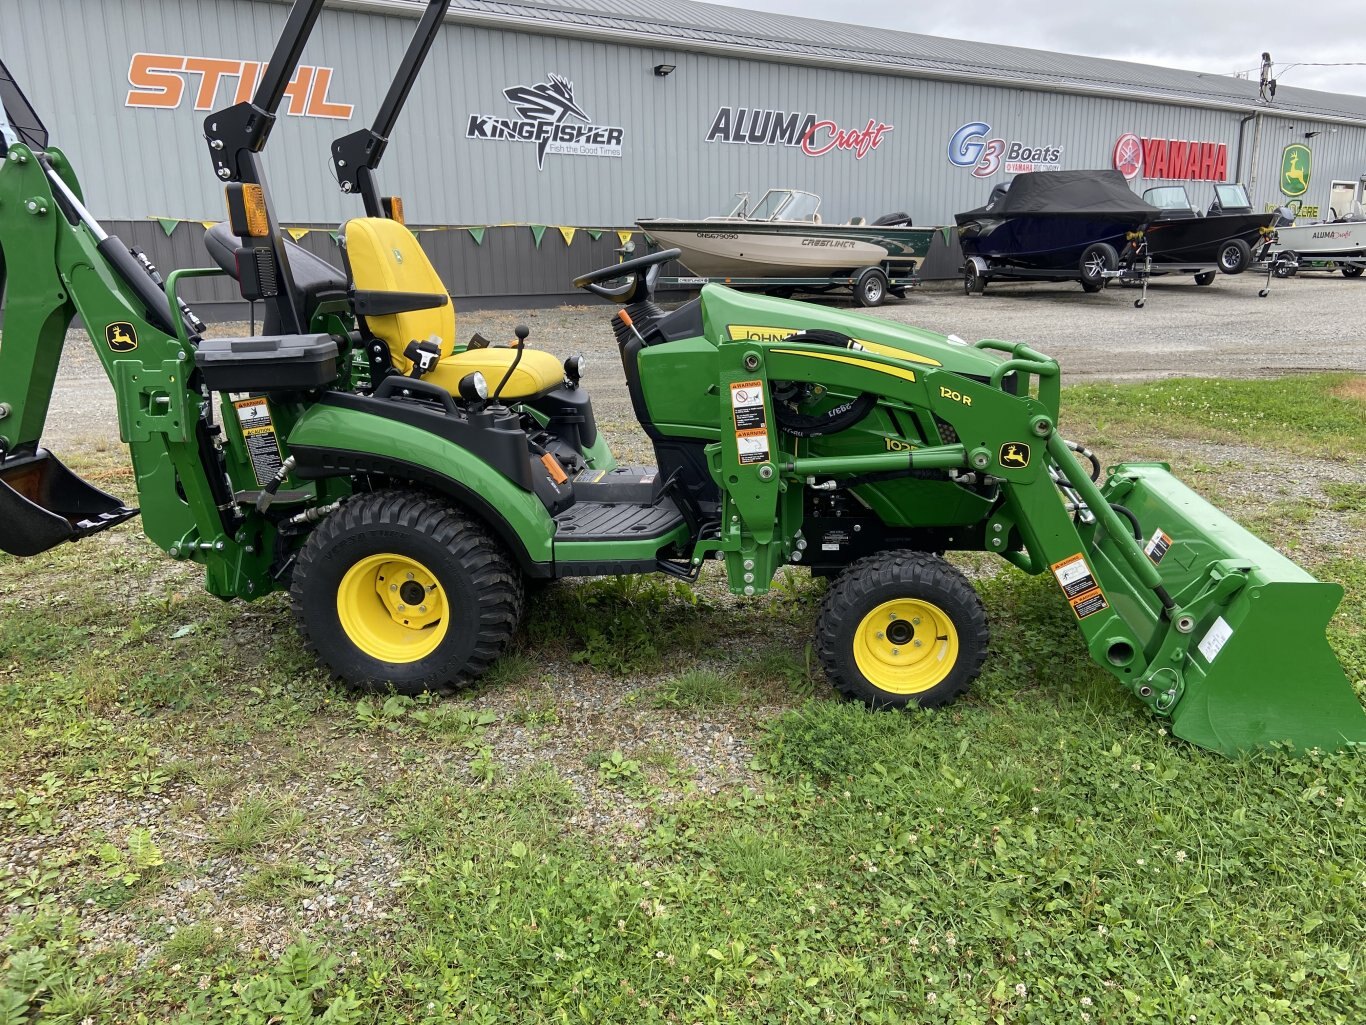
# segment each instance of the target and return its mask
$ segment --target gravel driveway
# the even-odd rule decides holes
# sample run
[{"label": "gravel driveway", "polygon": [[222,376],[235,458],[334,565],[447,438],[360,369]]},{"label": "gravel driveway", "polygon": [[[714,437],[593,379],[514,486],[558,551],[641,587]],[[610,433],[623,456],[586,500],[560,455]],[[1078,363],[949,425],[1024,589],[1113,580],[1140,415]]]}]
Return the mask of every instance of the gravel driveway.
[{"label": "gravel driveway", "polygon": [[[1347,280],[1337,275],[1311,274],[1273,283],[1270,297],[1257,298],[1263,275],[1221,276],[1211,288],[1197,288],[1188,278],[1154,282],[1145,310],[1133,309],[1135,291],[1116,287],[1090,296],[1073,284],[993,284],[983,296],[964,296],[958,286],[937,282],[873,312],[875,316],[974,339],[988,337],[1027,342],[1061,361],[1067,384],[1097,379],[1128,380],[1179,375],[1241,377],[1324,370],[1366,370],[1366,279]],[[524,311],[461,311],[457,327],[461,339],[477,331],[496,341],[511,338],[513,326],[524,321],[531,329],[531,345],[562,355],[582,352],[590,362],[587,378],[598,416],[607,428],[628,426],[632,416],[605,304]],[[73,331],[66,347],[47,426],[46,443],[56,451],[109,444],[118,437],[113,394],[83,332]],[[213,334],[245,333],[246,324],[219,324]]]}]

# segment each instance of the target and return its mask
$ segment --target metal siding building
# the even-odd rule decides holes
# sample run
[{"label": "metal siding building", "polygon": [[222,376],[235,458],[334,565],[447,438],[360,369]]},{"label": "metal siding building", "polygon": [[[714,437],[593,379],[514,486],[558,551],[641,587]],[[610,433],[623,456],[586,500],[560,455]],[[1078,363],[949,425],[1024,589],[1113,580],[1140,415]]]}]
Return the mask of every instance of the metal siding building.
[{"label": "metal siding building", "polygon": [[[790,186],[818,193],[826,222],[905,210],[920,224],[952,224],[954,212],[980,205],[1007,169],[980,177],[949,159],[953,133],[972,121],[991,126],[975,138],[1057,151],[1063,168],[1110,167],[1119,135],[1219,143],[1227,147],[1228,178],[1247,182],[1255,204],[1278,203],[1282,149],[1293,141],[1311,147],[1314,160],[1305,204],[1327,206],[1329,182],[1366,176],[1366,99],[1284,88],[1272,104],[1259,102],[1256,83],[1175,70],[786,17],[696,3],[653,0],[456,0],[394,135],[380,175],[385,190],[404,196],[410,222],[426,225],[629,227],[636,217],[723,213],[735,192]],[[222,218],[222,200],[200,133],[205,112],[232,103],[239,79],[227,73],[207,98],[201,72],[182,70],[180,103],[172,107],[129,107],[129,92],[156,93],[129,78],[136,53],[264,61],[288,12],[278,0],[0,0],[0,52],[81,174],[89,207],[126,237],[135,236],[164,267],[203,262],[199,222]],[[273,196],[286,224],[333,228],[361,207],[335,187],[328,153],[331,139],[365,126],[374,115],[421,8],[415,0],[340,0],[326,10],[302,60],[334,70],[312,102],[355,105],[350,119],[281,115],[266,155]],[[573,274],[610,261],[617,236],[577,234],[569,246],[551,229],[538,245],[527,228],[489,228],[481,245],[463,230],[421,236],[455,295],[488,298],[564,294]],[[467,138],[471,115],[518,119],[504,89],[550,82],[553,74],[573,83],[573,99],[592,124],[622,129],[619,157],[547,152],[539,168],[535,143]],[[813,114],[844,129],[891,125],[862,158],[844,149],[810,157],[797,145],[705,141],[720,108]],[[956,243],[940,244],[926,270],[956,273]],[[325,232],[313,232],[303,243],[325,255],[334,244]],[[153,216],[185,220],[167,240]],[[1193,181],[1192,197],[1208,203],[1210,185]],[[666,78],[653,74],[658,63],[677,66]],[[214,297],[232,298],[221,283]]]}]

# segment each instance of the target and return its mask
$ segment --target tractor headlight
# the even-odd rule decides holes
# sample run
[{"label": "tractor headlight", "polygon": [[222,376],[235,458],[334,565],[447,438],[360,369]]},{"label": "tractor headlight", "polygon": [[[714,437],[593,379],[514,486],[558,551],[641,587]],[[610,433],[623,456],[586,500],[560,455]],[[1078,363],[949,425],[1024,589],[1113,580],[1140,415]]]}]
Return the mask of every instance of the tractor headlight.
[{"label": "tractor headlight", "polygon": [[488,388],[484,375],[478,371],[474,371],[461,379],[458,385],[458,393],[465,402],[475,402],[487,400]]},{"label": "tractor headlight", "polygon": [[581,379],[586,368],[586,358],[582,355],[574,355],[565,360],[563,366],[566,379],[572,384],[577,385]]}]

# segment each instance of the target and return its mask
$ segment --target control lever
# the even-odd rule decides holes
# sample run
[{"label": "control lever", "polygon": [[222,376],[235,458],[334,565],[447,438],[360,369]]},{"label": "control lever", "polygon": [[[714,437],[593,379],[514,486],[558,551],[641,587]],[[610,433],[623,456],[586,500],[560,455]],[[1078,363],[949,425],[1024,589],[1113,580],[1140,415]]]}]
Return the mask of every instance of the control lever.
[{"label": "control lever", "polygon": [[529,329],[524,325],[517,325],[513,331],[517,338],[516,354],[510,366],[489,400],[491,404],[499,401],[502,391],[515,371],[522,357],[525,347],[526,340],[529,336]]}]

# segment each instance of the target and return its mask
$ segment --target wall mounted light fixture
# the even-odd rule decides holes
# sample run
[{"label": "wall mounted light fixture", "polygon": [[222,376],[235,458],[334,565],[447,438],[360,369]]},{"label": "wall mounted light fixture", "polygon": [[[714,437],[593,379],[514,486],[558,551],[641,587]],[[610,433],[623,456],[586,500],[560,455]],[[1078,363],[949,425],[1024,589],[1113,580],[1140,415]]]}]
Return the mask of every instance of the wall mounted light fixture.
[{"label": "wall mounted light fixture", "polygon": [[676,65],[672,64],[662,63],[654,66],[653,70],[656,77],[666,77],[671,74],[676,70]]}]

